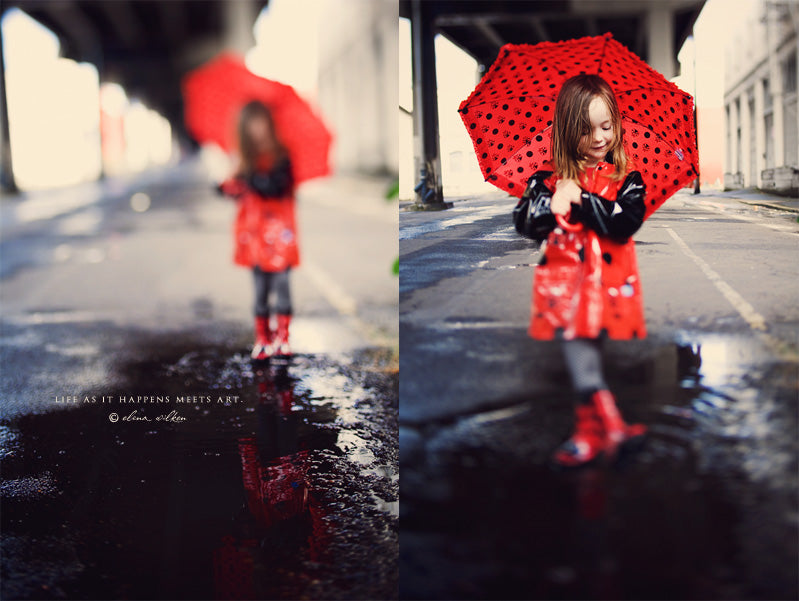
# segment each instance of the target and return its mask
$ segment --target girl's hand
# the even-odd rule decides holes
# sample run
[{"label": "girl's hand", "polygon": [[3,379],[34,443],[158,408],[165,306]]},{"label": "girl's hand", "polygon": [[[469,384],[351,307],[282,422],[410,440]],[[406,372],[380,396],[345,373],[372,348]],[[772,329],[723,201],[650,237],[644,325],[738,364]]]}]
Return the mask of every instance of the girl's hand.
[{"label": "girl's hand", "polygon": [[553,214],[567,216],[570,212],[572,203],[581,205],[581,189],[577,183],[573,180],[559,180],[556,184],[556,188],[551,201],[551,209]]}]

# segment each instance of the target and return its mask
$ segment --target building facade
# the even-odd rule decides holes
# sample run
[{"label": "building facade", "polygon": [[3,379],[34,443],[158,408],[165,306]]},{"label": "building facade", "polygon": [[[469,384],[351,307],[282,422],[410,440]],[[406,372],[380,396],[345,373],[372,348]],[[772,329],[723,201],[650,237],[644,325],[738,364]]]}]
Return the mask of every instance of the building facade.
[{"label": "building facade", "polygon": [[335,131],[334,159],[337,171],[344,173],[356,173],[397,176],[398,158],[398,130],[397,109],[398,85],[398,49],[397,0],[341,0],[322,3],[321,27],[319,33],[319,60],[318,101],[323,113],[330,121]]},{"label": "building facade", "polygon": [[799,120],[797,116],[797,82],[799,78],[799,68],[797,64],[797,32],[799,20],[799,3],[794,0],[781,1],[759,0],[753,3],[753,11],[745,26],[729,37],[725,57],[725,143],[726,148],[724,182],[726,189],[753,187],[785,194],[799,195]]}]

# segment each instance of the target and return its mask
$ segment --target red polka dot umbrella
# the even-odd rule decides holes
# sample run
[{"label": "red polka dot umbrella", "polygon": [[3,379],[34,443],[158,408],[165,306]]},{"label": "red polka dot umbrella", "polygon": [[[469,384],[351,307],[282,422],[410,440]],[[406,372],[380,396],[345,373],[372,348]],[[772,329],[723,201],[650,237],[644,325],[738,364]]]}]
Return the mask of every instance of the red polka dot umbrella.
[{"label": "red polka dot umbrella", "polygon": [[549,168],[551,128],[556,99],[564,80],[581,73],[598,74],[607,81],[615,93],[623,119],[624,145],[635,169],[640,171],[647,187],[647,218],[678,189],[690,183],[696,176],[698,159],[693,112],[693,99],[608,34],[554,43],[545,42],[534,45],[505,45],[492,65],[468,98],[461,103],[459,111],[473,142],[480,167],[487,181],[515,196],[521,196],[529,178],[536,170]]},{"label": "red polka dot umbrella", "polygon": [[329,174],[328,154],[333,137],[321,119],[291,86],[254,75],[239,56],[229,53],[224,53],[188,74],[181,83],[184,99],[184,117],[189,132],[199,143],[215,143],[227,151],[236,148],[236,123],[240,109],[251,100],[259,100],[271,109],[278,135],[288,150],[296,183]]}]

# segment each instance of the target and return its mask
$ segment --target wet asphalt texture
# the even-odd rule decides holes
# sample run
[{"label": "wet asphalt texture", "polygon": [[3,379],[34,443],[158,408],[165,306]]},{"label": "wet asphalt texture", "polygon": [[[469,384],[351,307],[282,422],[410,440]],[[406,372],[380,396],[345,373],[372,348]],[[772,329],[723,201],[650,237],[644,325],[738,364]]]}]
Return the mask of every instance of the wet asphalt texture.
[{"label": "wet asphalt texture", "polygon": [[[0,548],[3,557],[0,596],[4,599],[384,599],[397,598],[398,480],[398,374],[391,330],[396,314],[396,278],[389,273],[396,247],[373,244],[379,262],[366,264],[313,251],[328,244],[327,231],[311,237],[319,219],[328,227],[337,213],[341,228],[366,229],[381,239],[392,227],[381,197],[363,199],[358,213],[334,209],[323,186],[306,194],[301,220],[307,235],[308,271],[292,274],[296,316],[292,327],[295,356],[256,364],[249,359],[251,287],[250,275],[230,264],[231,205],[212,195],[196,164],[142,180],[106,183],[97,201],[47,219],[5,223],[3,239],[3,313],[0,341],[2,412],[0,416]],[[148,193],[153,206],[143,215],[131,210],[130,196],[137,191]],[[322,288],[312,269],[333,275],[349,296]],[[341,313],[336,303],[364,307],[364,319]],[[345,269],[359,272],[348,280]]]},{"label": "wet asphalt texture", "polygon": [[[643,445],[625,451],[618,459],[575,470],[554,469],[549,455],[571,433],[573,397],[557,343],[533,341],[526,336],[533,268],[540,256],[537,246],[515,235],[509,219],[513,200],[496,195],[455,203],[455,209],[438,214],[403,213],[400,222],[401,283],[400,296],[400,424],[401,472],[400,597],[412,599],[793,599],[799,595],[799,483],[799,365],[797,361],[799,280],[795,260],[799,229],[794,214],[750,208],[733,200],[681,194],[668,202],[636,235],[649,337],[633,342],[610,341],[605,347],[606,376],[627,421],[647,423],[651,432]],[[738,293],[765,322],[765,330],[755,329],[722,292],[721,280]],[[684,241],[691,252],[683,252],[671,232]]]}]

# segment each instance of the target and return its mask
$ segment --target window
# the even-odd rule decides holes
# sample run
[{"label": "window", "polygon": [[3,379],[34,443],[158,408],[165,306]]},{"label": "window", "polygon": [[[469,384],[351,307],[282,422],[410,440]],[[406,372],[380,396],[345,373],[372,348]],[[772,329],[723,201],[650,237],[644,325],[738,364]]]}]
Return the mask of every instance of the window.
[{"label": "window", "polygon": [[782,64],[783,89],[785,93],[797,92],[797,55],[794,50]]}]

